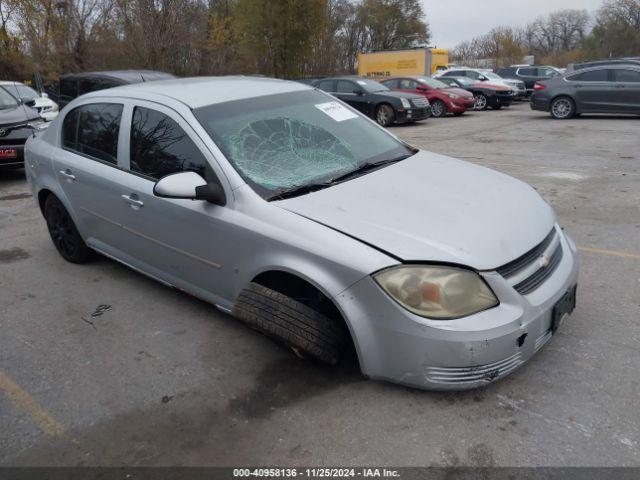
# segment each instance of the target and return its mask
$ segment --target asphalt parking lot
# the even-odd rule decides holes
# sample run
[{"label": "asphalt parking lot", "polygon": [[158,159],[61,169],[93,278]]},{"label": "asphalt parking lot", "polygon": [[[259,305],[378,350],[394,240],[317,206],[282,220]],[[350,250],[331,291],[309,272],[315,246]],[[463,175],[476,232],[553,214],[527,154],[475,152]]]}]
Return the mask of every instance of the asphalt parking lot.
[{"label": "asphalt parking lot", "polygon": [[[0,172],[0,464],[7,465],[422,465],[611,465],[640,465],[640,198],[640,118],[584,117],[557,122],[521,103],[502,111],[473,112],[459,118],[433,119],[421,124],[393,127],[393,133],[417,146],[496,169],[530,183],[555,207],[559,220],[580,247],[581,269],[577,309],[551,342],[528,363],[507,378],[477,390],[460,393],[424,392],[362,378],[352,358],[333,370],[305,362],[210,305],[159,284],[103,257],[84,265],[67,264],[54,250],[40,213],[29,193],[21,172]],[[90,315],[101,305],[111,306],[96,317]]]}]

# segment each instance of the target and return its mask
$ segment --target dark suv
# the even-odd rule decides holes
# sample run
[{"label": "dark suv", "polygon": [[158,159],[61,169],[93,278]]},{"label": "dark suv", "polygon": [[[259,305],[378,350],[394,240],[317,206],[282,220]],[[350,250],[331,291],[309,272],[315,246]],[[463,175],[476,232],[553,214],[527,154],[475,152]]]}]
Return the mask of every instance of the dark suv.
[{"label": "dark suv", "polygon": [[548,66],[514,66],[496,69],[495,72],[503,78],[520,80],[524,82],[526,87],[527,93],[529,95],[533,92],[535,83],[539,81],[547,80],[553,78],[562,74],[559,70],[554,67]]},{"label": "dark suv", "polygon": [[142,70],[124,70],[122,71],[112,71],[90,72],[62,75],[59,80],[58,104],[62,107],[80,95],[94,91],[129,84],[139,83],[158,80],[163,80],[176,78],[174,75],[160,71]]},{"label": "dark suv", "polygon": [[337,78],[329,78],[316,81],[313,86],[329,93],[348,104],[357,110],[374,119],[380,126],[388,127],[396,123],[407,123],[427,119],[431,114],[431,107],[429,101],[422,95],[392,91],[383,84],[369,79],[348,77],[339,77]]}]

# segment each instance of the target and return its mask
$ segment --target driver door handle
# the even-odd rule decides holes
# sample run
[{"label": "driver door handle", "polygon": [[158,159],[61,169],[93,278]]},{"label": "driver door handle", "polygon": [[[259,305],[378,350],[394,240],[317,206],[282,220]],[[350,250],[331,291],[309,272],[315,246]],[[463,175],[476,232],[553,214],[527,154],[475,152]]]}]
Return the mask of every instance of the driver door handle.
[{"label": "driver door handle", "polygon": [[61,170],[60,169],[59,174],[71,181],[75,181],[76,179],[75,175],[72,174],[71,170],[67,169],[65,170]]},{"label": "driver door handle", "polygon": [[135,194],[128,195],[124,194],[120,196],[125,200],[125,201],[134,207],[143,207],[144,203],[137,198],[139,197]]}]

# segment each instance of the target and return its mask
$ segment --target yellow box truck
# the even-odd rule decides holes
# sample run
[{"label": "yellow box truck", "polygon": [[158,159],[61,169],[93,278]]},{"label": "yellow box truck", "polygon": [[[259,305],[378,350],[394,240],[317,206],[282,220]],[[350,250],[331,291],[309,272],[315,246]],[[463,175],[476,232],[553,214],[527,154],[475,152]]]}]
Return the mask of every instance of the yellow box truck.
[{"label": "yellow box truck", "polygon": [[448,50],[431,48],[424,48],[420,49],[415,49],[391,51],[383,51],[368,53],[358,53],[358,75],[373,78],[379,78],[397,76],[430,76],[438,71],[447,69],[449,64]]}]

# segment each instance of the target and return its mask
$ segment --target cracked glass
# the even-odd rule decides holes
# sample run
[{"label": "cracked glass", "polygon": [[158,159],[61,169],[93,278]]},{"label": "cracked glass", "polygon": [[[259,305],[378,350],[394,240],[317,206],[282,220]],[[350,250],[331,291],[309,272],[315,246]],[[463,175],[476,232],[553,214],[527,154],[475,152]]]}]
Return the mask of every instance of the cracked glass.
[{"label": "cracked glass", "polygon": [[406,146],[365,118],[327,94],[313,90],[305,90],[290,93],[273,95],[211,105],[194,110],[195,115],[240,175],[264,198],[285,190],[328,181],[356,169],[363,164],[401,155],[407,152]]}]

